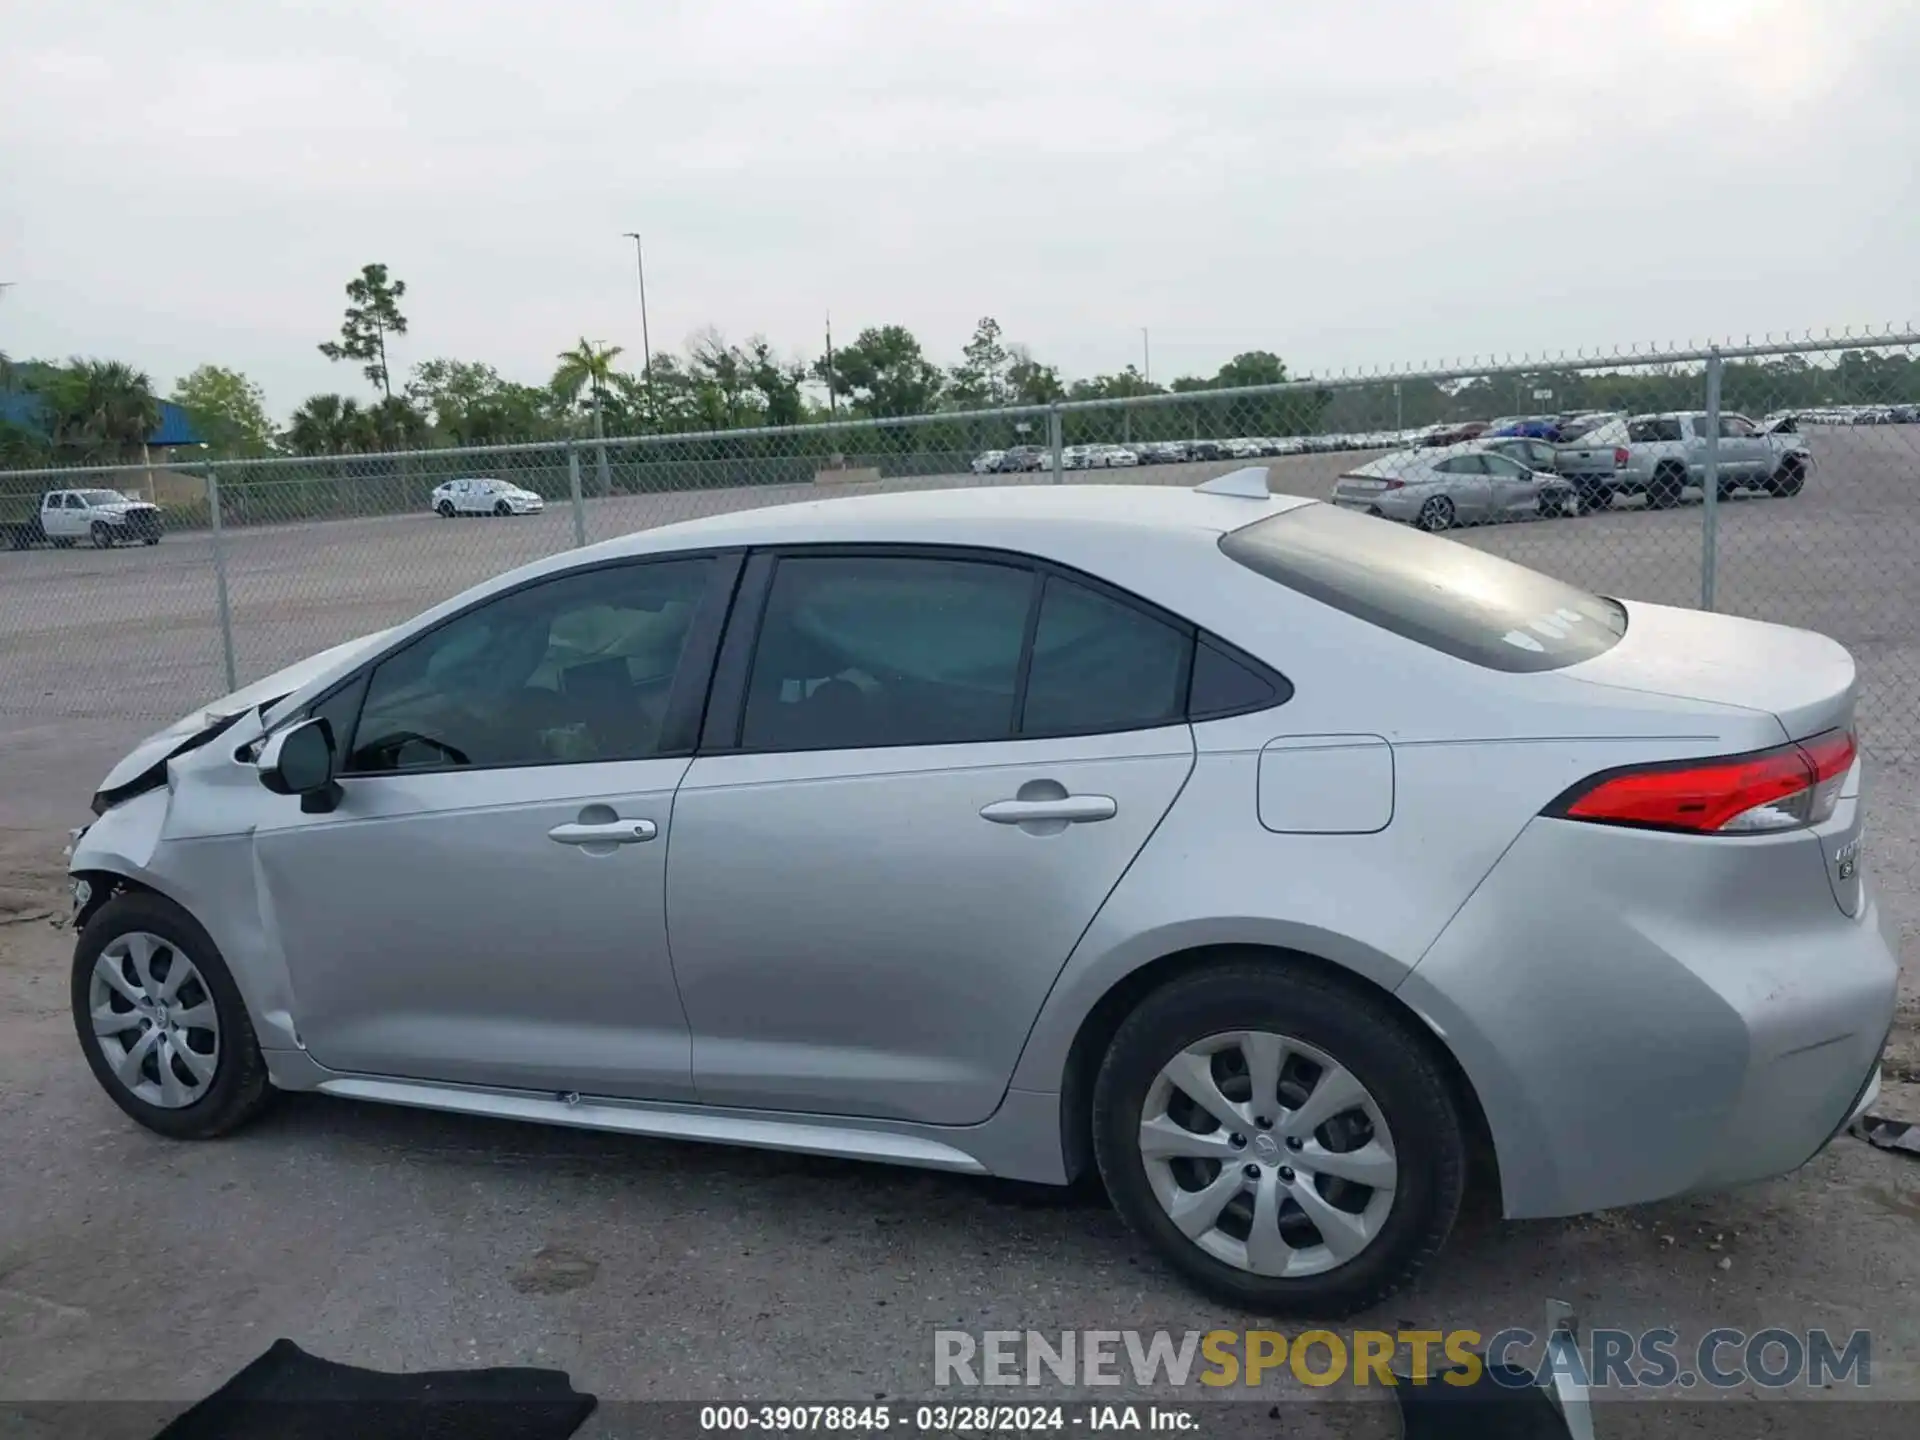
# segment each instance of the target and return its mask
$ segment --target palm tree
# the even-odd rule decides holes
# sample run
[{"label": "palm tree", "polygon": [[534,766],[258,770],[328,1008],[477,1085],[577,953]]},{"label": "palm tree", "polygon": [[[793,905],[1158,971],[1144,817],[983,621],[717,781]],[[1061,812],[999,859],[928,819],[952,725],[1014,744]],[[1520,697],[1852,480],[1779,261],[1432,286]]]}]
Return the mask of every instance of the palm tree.
[{"label": "palm tree", "polygon": [[61,459],[97,464],[137,460],[159,424],[159,408],[149,376],[121,362],[76,359],[36,384],[46,407],[50,439]]},{"label": "palm tree", "polygon": [[561,353],[557,358],[561,362],[551,381],[551,387],[562,400],[570,404],[576,402],[583,388],[591,392],[597,413],[602,400],[614,377],[613,361],[624,351],[617,345],[596,345],[582,337],[575,348]]},{"label": "palm tree", "polygon": [[622,352],[622,347],[614,345],[595,345],[582,336],[577,347],[559,354],[560,364],[551,382],[551,388],[564,403],[570,405],[576,401],[582,388],[588,388],[592,394],[594,429],[597,452],[597,468],[602,494],[611,494],[611,480],[604,440],[603,404],[606,391],[614,378],[613,360]]},{"label": "palm tree", "polygon": [[320,394],[311,397],[292,414],[286,434],[287,446],[296,453],[338,455],[366,448],[366,442],[372,438],[369,417],[356,400],[335,394]]}]

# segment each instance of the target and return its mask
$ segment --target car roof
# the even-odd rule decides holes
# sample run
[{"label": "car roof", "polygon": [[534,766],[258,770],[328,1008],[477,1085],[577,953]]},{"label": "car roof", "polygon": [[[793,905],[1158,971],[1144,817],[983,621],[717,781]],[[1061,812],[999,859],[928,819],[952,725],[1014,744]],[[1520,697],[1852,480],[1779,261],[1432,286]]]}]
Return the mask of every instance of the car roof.
[{"label": "car roof", "polygon": [[1045,537],[1108,535],[1128,543],[1181,534],[1213,544],[1218,536],[1270,515],[1320,502],[1298,497],[1273,495],[1267,501],[1152,485],[1028,485],[954,488],[835,497],[724,513],[643,530],[570,553],[574,561],[688,548],[831,543],[956,544],[1043,551]]}]

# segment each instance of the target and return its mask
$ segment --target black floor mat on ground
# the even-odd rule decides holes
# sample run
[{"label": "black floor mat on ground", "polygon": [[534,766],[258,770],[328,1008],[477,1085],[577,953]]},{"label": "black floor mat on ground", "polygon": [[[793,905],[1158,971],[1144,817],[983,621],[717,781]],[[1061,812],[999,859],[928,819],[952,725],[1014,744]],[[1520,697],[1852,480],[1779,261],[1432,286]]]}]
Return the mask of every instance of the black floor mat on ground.
[{"label": "black floor mat on ground", "polygon": [[[1401,1406],[1404,1440],[1566,1440],[1570,1432],[1557,1407],[1543,1390],[1531,1383],[1531,1376],[1510,1366],[1487,1367],[1473,1384],[1448,1384],[1437,1374],[1426,1384],[1416,1384],[1401,1376],[1394,1393]],[[1507,1384],[1493,1378],[1496,1367]]]},{"label": "black floor mat on ground", "polygon": [[407,1440],[568,1440],[595,1408],[597,1398],[576,1392],[565,1372],[525,1367],[391,1374],[339,1364],[312,1356],[282,1338],[213,1394],[176,1418],[155,1440]]}]

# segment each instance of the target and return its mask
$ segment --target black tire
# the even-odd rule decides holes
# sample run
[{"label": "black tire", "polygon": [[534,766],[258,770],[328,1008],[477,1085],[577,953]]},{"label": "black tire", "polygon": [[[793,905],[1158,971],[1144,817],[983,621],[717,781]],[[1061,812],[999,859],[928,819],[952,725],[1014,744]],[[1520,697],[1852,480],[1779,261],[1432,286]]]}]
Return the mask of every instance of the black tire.
[{"label": "black tire", "polygon": [[148,536],[143,538],[143,544],[150,546],[158,545],[160,537],[156,536]]},{"label": "black tire", "polygon": [[[132,891],[105,902],[87,922],[76,943],[70,981],[71,1008],[80,1045],[100,1085],[119,1108],[149,1130],[176,1140],[202,1140],[224,1135],[259,1115],[275,1097],[250,1019],[224,959],[202,927],[181,906],[149,892]],[[113,940],[132,931],[145,931],[181,949],[204,979],[219,1022],[221,1043],[213,1081],[204,1095],[190,1105],[171,1110],[133,1095],[113,1074],[91,1022],[89,992],[96,960]]]},{"label": "black tire", "polygon": [[1582,496],[1582,503],[1587,514],[1605,513],[1611,509],[1613,495],[1610,489],[1602,486],[1594,486],[1585,490]]},{"label": "black tire", "polygon": [[1656,471],[1646,490],[1649,507],[1655,509],[1669,509],[1679,505],[1686,479],[1685,471],[1673,468],[1664,468]]},{"label": "black tire", "polygon": [[111,527],[100,521],[96,521],[91,524],[89,532],[91,541],[94,547],[100,549],[113,548],[115,540]]},{"label": "black tire", "polygon": [[1804,487],[1806,472],[1804,463],[1793,461],[1785,462],[1768,487],[1768,492],[1777,497],[1790,497],[1798,495]]},{"label": "black tire", "polygon": [[435,508],[437,513],[441,518],[448,519],[455,518],[455,508],[450,500],[442,499]]},{"label": "black tire", "polygon": [[[1467,1143],[1449,1084],[1428,1046],[1381,1000],[1299,961],[1252,954],[1175,980],[1147,997],[1118,1029],[1096,1079],[1091,1107],[1095,1158],[1109,1194],[1123,1218],[1186,1280],[1214,1300],[1262,1315],[1307,1315],[1332,1321],[1371,1307],[1410,1284],[1442,1247],[1460,1210],[1467,1169]],[[1177,1052],[1213,1034],[1264,1029],[1314,1046],[1347,1068],[1374,1097],[1393,1137],[1398,1170],[1391,1209],[1375,1237],[1354,1259],[1318,1275],[1283,1279],[1257,1275],[1216,1259],[1180,1232],[1153,1193],[1137,1141],[1143,1105],[1160,1070]]]},{"label": "black tire", "polygon": [[1447,496],[1435,496],[1424,503],[1417,515],[1415,523],[1419,528],[1432,533],[1442,533],[1453,528],[1456,520],[1455,506]]},{"label": "black tire", "polygon": [[511,507],[506,501],[499,501],[494,508],[493,512],[496,517],[505,518],[510,516],[512,512]]}]

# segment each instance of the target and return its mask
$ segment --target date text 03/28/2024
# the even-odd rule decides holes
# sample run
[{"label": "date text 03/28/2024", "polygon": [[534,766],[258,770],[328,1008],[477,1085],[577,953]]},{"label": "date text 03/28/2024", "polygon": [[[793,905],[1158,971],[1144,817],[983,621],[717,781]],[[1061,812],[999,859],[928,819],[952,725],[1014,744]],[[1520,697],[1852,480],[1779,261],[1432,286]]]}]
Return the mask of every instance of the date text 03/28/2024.
[{"label": "date text 03/28/2024", "polygon": [[1011,1405],[882,1403],[870,1405],[725,1405],[701,1407],[699,1422],[701,1431],[782,1434],[826,1432],[874,1433],[895,1430],[923,1434],[1038,1433],[1074,1431],[1148,1431],[1174,1433],[1198,1431],[1199,1419],[1191,1410],[1169,1405],[1118,1403]]}]

